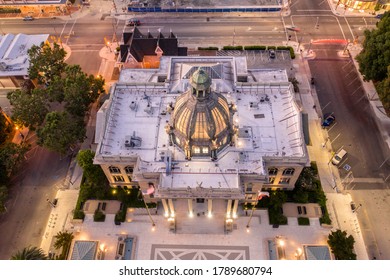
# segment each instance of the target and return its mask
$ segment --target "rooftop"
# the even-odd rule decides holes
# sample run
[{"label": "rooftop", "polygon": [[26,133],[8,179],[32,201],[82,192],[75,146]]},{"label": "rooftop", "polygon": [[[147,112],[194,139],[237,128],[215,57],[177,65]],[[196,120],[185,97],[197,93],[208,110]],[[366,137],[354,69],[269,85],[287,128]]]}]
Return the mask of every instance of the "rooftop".
[{"label": "rooftop", "polygon": [[0,37],[0,77],[13,76],[24,76],[28,75],[28,69],[29,65],[28,56],[28,50],[34,45],[40,46],[39,45],[47,40],[50,34],[27,35],[25,34],[7,34]]},{"label": "rooftop", "polygon": [[[174,188],[189,192],[195,188],[199,189],[212,187],[233,190],[238,186],[239,174],[250,174],[265,175],[264,159],[298,160],[306,158],[305,144],[302,135],[300,111],[294,100],[285,70],[260,70],[252,71],[247,69],[245,57],[166,57],[161,60],[160,69],[146,70],[123,69],[119,81],[113,89],[108,103],[103,106],[98,115],[96,139],[99,143],[95,162],[138,161],[138,170],[134,170],[134,174],[148,172],[158,172],[163,173],[160,190]],[[191,161],[186,161],[184,152],[178,147],[169,145],[169,138],[164,126],[170,121],[170,104],[175,104],[176,98],[188,89],[190,74],[200,67],[213,73],[211,89],[221,94],[226,98],[229,104],[234,104],[237,110],[232,119],[238,130],[234,144],[226,147],[218,153],[218,161],[212,161],[208,158],[193,156]],[[205,174],[209,174],[207,184],[202,184]]]}]

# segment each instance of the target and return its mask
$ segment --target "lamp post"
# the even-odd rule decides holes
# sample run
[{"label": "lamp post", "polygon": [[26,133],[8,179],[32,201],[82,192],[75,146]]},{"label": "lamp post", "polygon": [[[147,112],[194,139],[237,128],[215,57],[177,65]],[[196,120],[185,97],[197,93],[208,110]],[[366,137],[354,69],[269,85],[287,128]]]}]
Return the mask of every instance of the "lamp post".
[{"label": "lamp post", "polygon": [[151,215],[150,210],[145,200],[145,198],[143,192],[140,190],[142,198],[148,214],[150,220],[152,225],[152,230],[154,230],[156,225],[155,224],[155,223]]},{"label": "lamp post", "polygon": [[256,199],[256,203],[253,205],[252,209],[248,222],[246,226],[246,231],[249,232],[251,219],[252,219],[254,211],[256,207],[256,206],[261,199],[265,196],[269,197],[269,192],[266,192],[258,191]]}]

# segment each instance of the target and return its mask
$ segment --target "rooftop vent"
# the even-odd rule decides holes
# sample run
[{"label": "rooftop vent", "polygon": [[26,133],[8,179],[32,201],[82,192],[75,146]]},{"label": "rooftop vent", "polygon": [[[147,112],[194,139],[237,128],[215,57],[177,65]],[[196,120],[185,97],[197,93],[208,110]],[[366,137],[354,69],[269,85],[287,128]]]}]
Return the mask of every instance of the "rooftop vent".
[{"label": "rooftop vent", "polygon": [[134,101],[132,101],[130,105],[130,109],[133,110],[135,110],[137,106],[136,102]]},{"label": "rooftop vent", "polygon": [[125,139],[125,147],[129,148],[140,147],[142,143],[142,138],[137,136],[135,136],[135,132],[134,131],[133,136],[126,136]]}]

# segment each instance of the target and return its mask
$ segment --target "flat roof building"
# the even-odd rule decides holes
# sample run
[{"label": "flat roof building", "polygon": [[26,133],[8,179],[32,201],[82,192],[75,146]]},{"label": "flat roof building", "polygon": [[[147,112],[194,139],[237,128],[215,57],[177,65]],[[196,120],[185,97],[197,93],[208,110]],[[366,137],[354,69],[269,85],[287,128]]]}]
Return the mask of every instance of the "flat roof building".
[{"label": "flat roof building", "polygon": [[34,45],[40,46],[40,45],[48,40],[49,34],[26,35],[26,34],[8,34],[0,36],[0,84],[1,88],[18,88],[22,82],[28,78],[28,69],[30,65],[29,62],[28,50]]},{"label": "flat roof building", "polygon": [[161,202],[166,216],[175,217],[177,213],[200,214],[211,215],[218,211],[224,217],[236,217],[239,203],[256,203],[260,190],[292,189],[302,169],[309,164],[308,156],[302,130],[301,112],[294,99],[292,86],[288,80],[286,71],[265,69],[247,70],[246,57],[161,57],[160,69],[123,69],[118,82],[112,87],[110,97],[98,111],[95,140],[98,144],[94,162],[102,167],[111,185],[122,188],[140,188],[146,202]]}]

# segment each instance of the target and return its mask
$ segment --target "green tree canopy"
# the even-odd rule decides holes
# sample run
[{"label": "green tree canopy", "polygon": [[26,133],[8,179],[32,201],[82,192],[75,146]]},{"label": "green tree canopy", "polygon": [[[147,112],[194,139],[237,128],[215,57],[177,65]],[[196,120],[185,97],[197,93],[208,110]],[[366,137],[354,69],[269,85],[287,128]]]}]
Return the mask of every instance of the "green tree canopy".
[{"label": "green tree canopy", "polygon": [[4,185],[0,185],[0,213],[2,213],[6,211],[5,203],[8,197],[8,188]]},{"label": "green tree canopy", "polygon": [[388,115],[390,116],[390,65],[388,68],[388,74],[387,78],[376,84],[376,88],[380,99]]},{"label": "green tree canopy", "polygon": [[54,247],[55,249],[59,249],[62,248],[62,252],[60,256],[60,259],[66,259],[68,255],[73,238],[74,238],[73,233],[65,231],[63,232],[58,232],[55,236],[55,240]]},{"label": "green tree canopy", "polygon": [[34,46],[30,48],[28,52],[30,64],[28,71],[30,79],[34,80],[37,79],[38,83],[42,85],[49,83],[53,80],[55,76],[61,76],[61,73],[64,71],[66,64],[64,61],[66,54],[65,50],[55,43],[51,46],[50,44],[43,43],[39,46]]},{"label": "green tree canopy", "polygon": [[98,97],[99,97],[100,93],[104,92],[104,80],[100,78],[96,78],[92,75],[88,76],[82,71],[79,65],[71,65],[66,67],[65,71],[64,88],[64,99],[66,103],[65,108],[70,114],[77,116],[84,116],[88,110],[91,103],[95,102]]},{"label": "green tree canopy", "polygon": [[13,107],[12,112],[12,118],[16,124],[20,126],[24,126],[28,127],[32,130],[34,130],[42,124],[44,120],[46,115],[49,111],[48,108],[48,104],[46,94],[44,90],[36,88],[30,92],[24,92],[19,89],[12,91],[7,94],[7,98],[9,99],[10,103]]},{"label": "green tree canopy", "polygon": [[381,81],[387,77],[387,68],[390,64],[390,12],[386,12],[382,18],[377,25],[378,28],[373,30],[365,30],[365,39],[363,43],[363,50],[356,58],[359,63],[359,69],[362,74],[366,80]]},{"label": "green tree canopy", "polygon": [[94,151],[88,150],[80,150],[77,155],[77,162],[79,165],[83,170],[84,174],[88,181],[94,184],[102,185],[102,183],[107,186],[107,180],[105,175],[102,169],[99,165],[94,165],[93,163],[93,159],[95,155]]},{"label": "green tree canopy", "polygon": [[9,141],[2,146],[0,148],[0,166],[3,166],[4,170],[5,171],[7,175],[11,174],[14,169],[24,160],[25,154],[28,150],[30,148],[26,145],[18,145]]},{"label": "green tree canopy", "polygon": [[14,254],[11,258],[11,260],[47,260],[48,258],[47,256],[42,249],[37,247],[33,247],[29,246],[21,250]]},{"label": "green tree canopy", "polygon": [[46,115],[45,121],[43,127],[37,129],[38,143],[43,146],[50,150],[58,152],[64,155],[68,153],[71,147],[77,143],[83,141],[86,133],[84,122],[83,118],[75,117],[66,112],[51,112]]},{"label": "green tree canopy", "polygon": [[352,235],[347,236],[347,232],[345,231],[338,230],[329,234],[328,239],[328,243],[330,247],[332,252],[337,260],[356,260],[356,255],[353,251],[354,249],[354,245],[355,241]]}]

